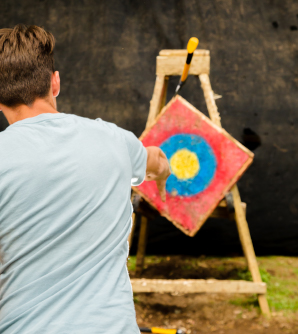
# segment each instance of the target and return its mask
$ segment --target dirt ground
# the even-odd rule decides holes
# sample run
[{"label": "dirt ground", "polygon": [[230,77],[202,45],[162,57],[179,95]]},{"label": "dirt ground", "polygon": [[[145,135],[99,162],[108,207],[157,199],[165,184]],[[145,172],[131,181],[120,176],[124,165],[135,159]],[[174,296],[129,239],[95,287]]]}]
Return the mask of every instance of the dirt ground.
[{"label": "dirt ground", "polygon": [[[262,316],[259,309],[256,295],[214,294],[190,294],[180,295],[176,293],[170,294],[134,294],[138,325],[146,327],[179,328],[189,334],[204,333],[237,334],[244,333],[259,334],[263,333],[274,334],[285,333],[298,334],[298,258],[276,257],[258,258],[262,278],[267,281],[268,291],[268,299],[272,314],[270,319]],[[227,259],[211,258],[195,258],[176,256],[170,257],[146,257],[145,269],[141,277],[150,278],[165,278],[169,279],[184,278],[251,279],[243,258],[231,258]],[[135,277],[135,258],[130,258],[129,265],[130,277]]]}]

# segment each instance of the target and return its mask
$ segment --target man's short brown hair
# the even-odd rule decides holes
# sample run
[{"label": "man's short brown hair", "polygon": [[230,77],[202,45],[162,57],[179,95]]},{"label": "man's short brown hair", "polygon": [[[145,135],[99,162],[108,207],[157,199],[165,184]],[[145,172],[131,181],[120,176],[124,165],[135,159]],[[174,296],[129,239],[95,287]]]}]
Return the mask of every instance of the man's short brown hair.
[{"label": "man's short brown hair", "polygon": [[0,29],[0,103],[10,107],[14,107],[23,104],[30,105],[34,102],[36,98],[43,98],[47,96],[49,92],[51,83],[51,75],[54,71],[54,63],[53,52],[55,41],[52,34],[37,26],[30,26],[18,25],[11,29]]}]

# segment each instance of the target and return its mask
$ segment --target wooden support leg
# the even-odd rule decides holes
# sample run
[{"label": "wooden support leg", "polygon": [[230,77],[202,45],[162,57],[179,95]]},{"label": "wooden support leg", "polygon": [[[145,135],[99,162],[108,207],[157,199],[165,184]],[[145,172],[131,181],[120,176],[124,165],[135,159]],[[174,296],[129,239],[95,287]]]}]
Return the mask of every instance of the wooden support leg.
[{"label": "wooden support leg", "polygon": [[[262,282],[256,258],[249,230],[244,211],[241,205],[241,201],[237,185],[233,185],[231,192],[232,192],[235,210],[235,214],[238,231],[244,254],[247,260],[249,270],[250,270],[254,282]],[[208,74],[201,74],[199,76],[207,107],[210,118],[215,124],[221,127],[221,122],[220,117],[215,101]],[[267,300],[265,295],[258,295],[259,304],[262,312],[269,316],[270,312]]]},{"label": "wooden support leg", "polygon": [[200,77],[201,85],[206,103],[208,112],[211,120],[217,125],[221,127],[221,121],[219,113],[215,102],[214,95],[213,91],[211,87],[209,76],[208,74],[202,74],[198,76]]},{"label": "wooden support leg", "polygon": [[134,234],[136,225],[136,218],[137,218],[135,213],[133,213],[132,216],[132,226],[130,234],[128,238],[129,247],[129,251],[130,251],[132,244]]},{"label": "wooden support leg", "polygon": [[163,88],[161,101],[160,110],[159,110],[160,112],[165,105],[166,103],[167,94],[168,84],[169,77],[165,77],[164,80],[164,86]]},{"label": "wooden support leg", "polygon": [[[131,231],[128,238],[129,248],[129,253],[131,248],[134,235],[136,224],[137,217],[135,213],[133,211],[132,216],[132,224]],[[131,202],[134,203],[135,197],[138,195],[133,191],[132,190],[131,198]]]},{"label": "wooden support leg", "polygon": [[[254,282],[262,282],[261,276],[259,270],[251,238],[250,233],[244,212],[244,211],[241,205],[241,201],[239,191],[237,185],[234,185],[231,190],[233,197],[235,209],[236,222],[240,239],[242,246],[244,254],[247,260],[249,270],[250,270]],[[263,313],[269,316],[270,315],[270,311],[266,297],[263,293],[262,295],[258,295],[258,299],[259,303],[262,313]]]},{"label": "wooden support leg", "polygon": [[154,89],[153,96],[150,102],[150,108],[148,117],[146,125],[146,128],[150,127],[154,122],[156,117],[160,111],[163,105],[161,104],[165,103],[165,99],[167,88],[168,78],[167,78],[163,75],[157,75]]},{"label": "wooden support leg", "polygon": [[136,274],[137,276],[141,274],[143,269],[145,254],[147,238],[148,220],[145,216],[142,216],[141,219],[141,223],[139,236],[137,253],[136,260]]}]

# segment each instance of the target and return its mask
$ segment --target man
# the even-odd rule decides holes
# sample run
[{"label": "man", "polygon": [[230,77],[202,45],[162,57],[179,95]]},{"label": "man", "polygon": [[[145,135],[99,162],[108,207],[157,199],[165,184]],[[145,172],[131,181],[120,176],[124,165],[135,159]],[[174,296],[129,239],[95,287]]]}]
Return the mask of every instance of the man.
[{"label": "man", "polygon": [[19,25],[12,29],[0,29],[0,108],[11,125],[0,134],[0,236],[1,258],[0,334],[32,334],[36,333],[74,334],[78,333],[129,334],[139,333],[136,322],[131,287],[126,265],[128,250],[127,240],[131,227],[132,206],[130,200],[130,186],[139,184],[144,180],[155,180],[163,200],[165,200],[165,182],[170,173],[167,159],[158,147],[144,148],[141,142],[131,133],[99,119],[94,120],[57,112],[56,99],[60,90],[59,72],[54,71],[53,60],[54,39],[51,34],[36,26],[27,27]]}]

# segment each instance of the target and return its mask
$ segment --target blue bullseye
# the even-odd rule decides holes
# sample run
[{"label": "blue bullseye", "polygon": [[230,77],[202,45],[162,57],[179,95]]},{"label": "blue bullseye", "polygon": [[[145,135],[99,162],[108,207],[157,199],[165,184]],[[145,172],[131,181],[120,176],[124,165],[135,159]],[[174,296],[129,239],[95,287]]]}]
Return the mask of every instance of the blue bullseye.
[{"label": "blue bullseye", "polygon": [[[217,163],[215,155],[211,146],[207,143],[205,139],[199,136],[190,134],[178,134],[170,137],[162,143],[160,147],[166,155],[169,161],[174,155],[177,161],[177,156],[186,156],[177,154],[182,150],[187,150],[197,155],[199,166],[198,172],[194,177],[186,178],[177,177],[173,171],[166,183],[166,190],[173,195],[188,196],[196,195],[206,189],[210,184],[216,172]],[[185,166],[186,161],[182,161],[180,166]]]}]

